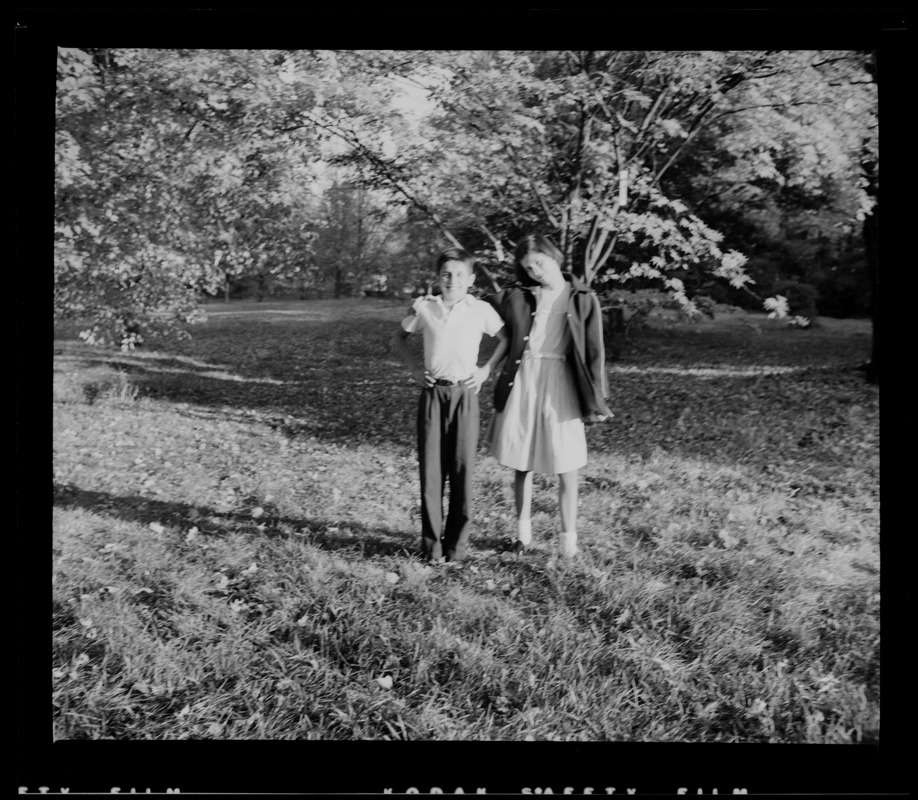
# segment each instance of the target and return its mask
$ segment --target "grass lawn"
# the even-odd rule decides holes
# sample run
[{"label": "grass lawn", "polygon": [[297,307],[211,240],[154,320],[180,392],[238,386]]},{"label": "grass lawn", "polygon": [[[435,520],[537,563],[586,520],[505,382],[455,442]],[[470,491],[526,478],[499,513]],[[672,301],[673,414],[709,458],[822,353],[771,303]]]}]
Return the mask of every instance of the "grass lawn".
[{"label": "grass lawn", "polygon": [[[664,319],[628,340],[610,369],[614,421],[587,429],[591,461],[580,476],[581,557],[570,565],[556,560],[557,481],[535,480],[533,522],[537,548],[522,557],[503,555],[498,545],[514,531],[510,474],[481,445],[472,561],[461,569],[425,566],[414,555],[420,534],[414,418],[418,391],[389,346],[404,305],[364,300],[214,305],[190,342],[154,342],[132,354],[87,347],[63,330],[54,342],[53,697],[55,739],[230,739],[555,740],[645,742],[877,743],[879,733],[879,394],[855,367],[870,355],[869,322],[827,320],[805,332],[759,315],[736,313],[695,325]],[[492,382],[482,392],[482,420],[491,416]]]}]

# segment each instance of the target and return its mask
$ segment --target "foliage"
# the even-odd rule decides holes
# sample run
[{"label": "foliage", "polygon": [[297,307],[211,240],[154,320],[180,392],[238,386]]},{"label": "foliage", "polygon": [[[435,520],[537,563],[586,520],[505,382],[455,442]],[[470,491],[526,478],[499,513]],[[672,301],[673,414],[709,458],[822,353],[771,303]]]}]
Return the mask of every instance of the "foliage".
[{"label": "foliage", "polygon": [[[482,452],[473,520],[476,559],[462,570],[431,570],[411,557],[419,532],[413,429],[417,390],[386,345],[404,309],[384,301],[329,301],[294,304],[231,305],[214,313],[192,342],[125,354],[55,341],[52,700],[56,739],[247,739],[550,740],[876,743],[879,699],[878,392],[856,378],[850,360],[869,351],[868,325],[829,323],[803,338],[781,321],[742,312],[689,326],[660,319],[631,341],[611,371],[615,421],[588,429],[591,462],[581,476],[582,560],[568,567],[552,559],[557,485],[539,478],[533,502],[536,551],[520,559],[495,552],[513,525],[510,474]],[[491,411],[489,388],[481,394],[485,420]]]},{"label": "foliage", "polygon": [[[428,225],[421,250],[429,250],[430,232],[478,253],[486,278],[506,277],[509,250],[522,231],[537,230],[557,237],[570,267],[600,288],[622,285],[663,288],[688,311],[698,311],[693,298],[716,283],[751,292],[750,255],[763,260],[779,239],[812,241],[816,247],[794,247],[794,275],[781,263],[778,276],[824,286],[838,279],[846,251],[856,222],[872,211],[861,162],[875,156],[875,92],[867,56],[849,51],[387,51],[59,49],[55,263],[55,315],[89,320],[89,340],[112,337],[130,347],[147,328],[194,320],[199,296],[247,282],[263,297],[273,285],[312,287],[329,277],[340,294],[381,251],[396,283],[412,283],[421,264],[411,266],[410,237]],[[359,178],[372,205],[353,217],[377,230],[368,238],[342,221],[327,165]],[[383,196],[399,209],[384,209],[376,202]]]},{"label": "foliage", "polygon": [[94,51],[60,48],[59,53],[55,262],[55,317],[82,318],[93,323],[86,339],[120,341],[128,348],[139,340],[138,328],[170,327],[199,318],[198,294],[215,291],[231,277],[246,273],[295,273],[311,243],[307,225],[311,196],[302,188],[313,179],[307,151],[273,136],[264,116],[270,113],[270,95],[262,94],[261,75],[249,68],[262,56],[231,52],[134,50]]},{"label": "foliage", "polygon": [[[786,65],[766,82],[748,82],[741,108],[713,124],[701,146],[687,156],[683,169],[670,176],[675,189],[690,205],[704,207],[706,218],[749,256],[747,267],[760,293],[775,293],[781,281],[795,280],[819,287],[821,314],[843,316],[853,313],[866,316],[870,292],[861,236],[863,222],[874,210],[863,161],[877,149],[876,86],[871,76],[872,55],[853,51],[828,53],[804,52],[786,54]],[[741,294],[692,278],[692,289],[751,307]]]},{"label": "foliage", "polygon": [[[581,53],[488,51],[436,52],[392,55],[388,64],[380,54],[371,54],[375,71],[421,86],[434,110],[423,118],[424,135],[385,138],[381,132],[387,118],[374,109],[356,119],[329,114],[313,122],[349,145],[344,159],[360,168],[368,184],[383,187],[425,212],[449,236],[461,229],[474,244],[486,244],[486,257],[499,265],[521,231],[536,229],[557,236],[571,266],[588,280],[656,282],[691,311],[684,279],[696,270],[741,288],[749,287],[745,255],[724,245],[723,235],[690,210],[700,194],[684,190],[695,180],[742,198],[747,187],[768,198],[767,181],[818,197],[830,183],[836,193],[847,192],[844,211],[850,221],[870,208],[857,174],[864,136],[869,137],[876,96],[869,89],[852,93],[867,73],[852,53],[780,52],[592,52]],[[365,73],[368,55],[342,53],[335,56],[336,78]],[[681,163],[696,168],[678,175]]]},{"label": "foliage", "polygon": [[336,181],[326,189],[312,225],[315,232],[315,243],[313,255],[317,283],[331,283],[333,297],[359,295],[363,287],[369,284],[373,272],[388,276],[396,271],[391,268],[393,247],[399,227],[399,212],[385,205],[374,193],[364,187],[345,184]]},{"label": "foliage", "polygon": [[817,314],[818,290],[810,284],[792,281],[776,285],[775,290],[787,299],[788,313],[794,316],[799,316],[811,319],[815,318]]}]

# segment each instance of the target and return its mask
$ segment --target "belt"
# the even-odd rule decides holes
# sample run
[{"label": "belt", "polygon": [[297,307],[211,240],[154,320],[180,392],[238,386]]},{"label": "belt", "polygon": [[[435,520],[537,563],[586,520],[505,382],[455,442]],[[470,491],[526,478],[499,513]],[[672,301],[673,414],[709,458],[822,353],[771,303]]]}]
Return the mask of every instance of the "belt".
[{"label": "belt", "polygon": [[434,385],[443,386],[452,386],[462,384],[465,379],[456,380],[440,379],[434,379]]},{"label": "belt", "polygon": [[533,353],[527,350],[522,356],[522,360],[533,359],[544,359],[566,361],[566,356],[562,354],[542,353]]}]

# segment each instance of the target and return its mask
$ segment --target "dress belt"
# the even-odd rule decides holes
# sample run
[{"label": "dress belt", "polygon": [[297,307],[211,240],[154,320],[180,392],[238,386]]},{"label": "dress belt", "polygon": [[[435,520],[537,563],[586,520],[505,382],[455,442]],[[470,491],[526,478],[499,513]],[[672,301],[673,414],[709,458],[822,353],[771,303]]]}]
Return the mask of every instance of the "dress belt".
[{"label": "dress belt", "polygon": [[522,360],[533,359],[545,359],[566,361],[566,356],[562,354],[544,353],[534,353],[527,351],[521,356]]}]

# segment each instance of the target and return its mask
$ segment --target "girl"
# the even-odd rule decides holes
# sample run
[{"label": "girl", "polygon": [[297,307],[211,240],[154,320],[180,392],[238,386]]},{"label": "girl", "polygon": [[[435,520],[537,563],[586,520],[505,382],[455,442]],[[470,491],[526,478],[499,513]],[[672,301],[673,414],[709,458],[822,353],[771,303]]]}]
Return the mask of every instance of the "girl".
[{"label": "girl", "polygon": [[517,283],[489,298],[504,321],[509,339],[508,354],[495,388],[495,414],[491,431],[492,452],[499,463],[516,470],[514,484],[518,531],[512,549],[519,553],[531,543],[532,472],[559,475],[560,543],[563,555],[570,557],[577,553],[578,470],[588,463],[584,422],[601,421],[613,416],[606,403],[608,391],[600,305],[596,296],[579,278],[561,271],[562,253],[545,237],[529,234],[517,246],[514,254]]}]

